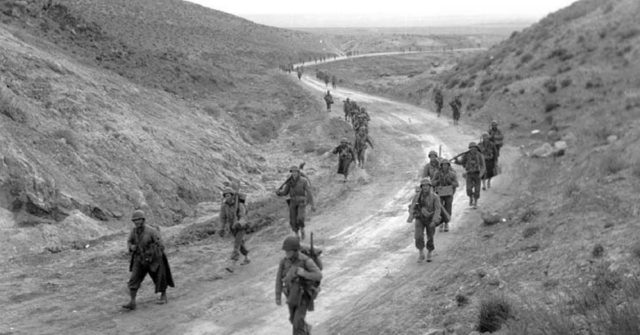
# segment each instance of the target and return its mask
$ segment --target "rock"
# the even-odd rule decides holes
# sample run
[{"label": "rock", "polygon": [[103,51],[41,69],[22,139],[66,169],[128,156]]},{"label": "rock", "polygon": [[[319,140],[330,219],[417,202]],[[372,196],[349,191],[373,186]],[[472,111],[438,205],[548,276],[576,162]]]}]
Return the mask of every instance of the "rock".
[{"label": "rock", "polygon": [[561,140],[562,140],[569,143],[576,142],[577,140],[577,138],[575,134],[571,132],[569,132],[562,136]]},{"label": "rock", "polygon": [[469,335],[481,335],[481,333],[477,331],[473,331],[468,334]]},{"label": "rock", "polygon": [[431,329],[424,333],[426,335],[446,335],[446,330],[442,329]]},{"label": "rock", "polygon": [[482,212],[481,215],[482,220],[485,225],[493,225],[498,223],[501,222],[502,217],[496,212],[490,212],[492,213],[486,212]]},{"label": "rock", "polygon": [[609,135],[607,138],[607,142],[608,144],[612,144],[618,140],[618,136],[616,135]]},{"label": "rock", "polygon": [[550,156],[553,152],[554,150],[552,146],[548,143],[544,143],[544,144],[537,148],[533,150],[532,154],[530,155],[533,157],[546,157]]},{"label": "rock", "polygon": [[554,148],[557,152],[559,150],[563,150],[567,149],[568,146],[566,141],[556,141],[554,144]]}]

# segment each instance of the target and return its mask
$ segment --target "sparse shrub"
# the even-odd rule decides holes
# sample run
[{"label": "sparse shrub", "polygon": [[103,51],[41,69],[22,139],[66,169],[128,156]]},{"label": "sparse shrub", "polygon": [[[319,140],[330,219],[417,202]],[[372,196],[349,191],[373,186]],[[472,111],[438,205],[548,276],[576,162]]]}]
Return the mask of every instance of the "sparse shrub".
[{"label": "sparse shrub", "polygon": [[303,143],[303,152],[306,153],[311,153],[315,151],[316,151],[316,145],[314,141],[308,140]]},{"label": "sparse shrub", "polygon": [[575,181],[571,181],[566,187],[564,191],[564,193],[567,198],[571,198],[573,195],[577,194],[580,190],[579,186],[578,185]]},{"label": "sparse shrub", "polygon": [[550,102],[545,105],[545,110],[544,108],[545,113],[549,113],[561,106],[556,102]]},{"label": "sparse shrub", "polygon": [[553,115],[547,115],[545,118],[545,122],[550,125],[554,124],[553,123]]},{"label": "sparse shrub", "polygon": [[505,322],[513,317],[513,310],[510,302],[503,297],[491,297],[484,300],[480,303],[479,320],[476,330],[480,332],[494,332],[500,329]]},{"label": "sparse shrub", "polygon": [[627,163],[618,155],[614,154],[610,154],[603,157],[601,163],[600,167],[603,174],[610,175],[615,174],[623,170],[627,167]]},{"label": "sparse shrub", "polygon": [[207,115],[217,119],[221,116],[221,111],[220,109],[213,106],[205,106],[203,109]]},{"label": "sparse shrub", "polygon": [[519,90],[519,94],[521,95],[525,93],[526,92],[524,88],[522,88]]},{"label": "sparse shrub", "polygon": [[545,289],[552,289],[558,287],[560,282],[558,279],[552,278],[544,281],[542,285]]},{"label": "sparse shrub", "polygon": [[634,27],[633,27],[619,33],[618,35],[621,40],[626,40],[634,37],[640,34],[640,30],[638,28]]},{"label": "sparse shrub", "polygon": [[640,178],[640,161],[636,161],[632,166],[632,175],[636,177],[636,178]]},{"label": "sparse shrub", "polygon": [[78,142],[73,132],[67,129],[62,129],[60,130],[56,130],[52,135],[54,138],[59,139],[64,139],[65,143],[70,146],[76,150],[78,150]]},{"label": "sparse shrub", "polygon": [[560,83],[561,87],[564,88],[565,88],[571,85],[572,84],[572,80],[570,78],[567,78],[563,79]]},{"label": "sparse shrub", "polygon": [[593,258],[598,258],[604,255],[604,247],[599,243],[595,245],[594,246],[591,253]]},{"label": "sparse shrub", "polygon": [[520,217],[520,221],[526,223],[530,222],[538,215],[538,211],[535,208],[529,207],[525,209],[525,210]]},{"label": "sparse shrub", "polygon": [[523,55],[520,60],[520,64],[525,64],[532,60],[533,58],[534,57],[530,54],[528,53],[524,55]]},{"label": "sparse shrub", "polygon": [[552,51],[548,57],[550,59],[554,58],[558,58],[561,61],[565,61],[570,59],[574,56],[568,52],[569,51],[563,48],[559,48]]},{"label": "sparse shrub", "polygon": [[458,307],[463,307],[469,304],[469,298],[465,295],[460,293],[456,295],[455,299]]},{"label": "sparse shrub", "polygon": [[538,226],[529,226],[531,227],[527,227],[523,232],[523,238],[528,238],[536,234],[540,229],[540,227]]},{"label": "sparse shrub", "polygon": [[516,56],[520,56],[523,52],[523,50],[521,49],[517,49],[519,50],[516,50],[515,54]]},{"label": "sparse shrub", "polygon": [[561,66],[558,70],[557,73],[559,74],[567,72],[573,69],[572,68],[570,65],[563,65],[565,66]]},{"label": "sparse shrub", "polygon": [[544,88],[550,93],[555,93],[557,90],[556,80],[554,79],[550,79],[546,81],[545,81],[543,85]]},{"label": "sparse shrub", "polygon": [[631,254],[635,257],[639,259],[640,259],[640,242],[636,242],[632,247],[631,250]]}]

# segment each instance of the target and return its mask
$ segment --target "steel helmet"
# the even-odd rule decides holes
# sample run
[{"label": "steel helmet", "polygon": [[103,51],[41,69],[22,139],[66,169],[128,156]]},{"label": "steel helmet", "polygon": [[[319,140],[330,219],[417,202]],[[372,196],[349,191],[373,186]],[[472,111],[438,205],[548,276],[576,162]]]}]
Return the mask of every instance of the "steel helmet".
[{"label": "steel helmet", "polygon": [[288,251],[296,251],[300,249],[300,241],[298,237],[294,236],[288,236],[284,241],[282,247],[283,250]]},{"label": "steel helmet", "polygon": [[141,210],[136,210],[132,213],[131,220],[134,221],[138,219],[146,219],[145,216],[145,212]]}]

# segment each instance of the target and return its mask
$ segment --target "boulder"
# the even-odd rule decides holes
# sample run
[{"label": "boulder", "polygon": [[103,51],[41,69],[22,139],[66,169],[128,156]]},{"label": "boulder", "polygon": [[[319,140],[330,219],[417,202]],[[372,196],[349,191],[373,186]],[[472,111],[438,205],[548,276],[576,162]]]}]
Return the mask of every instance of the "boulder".
[{"label": "boulder", "polygon": [[485,225],[493,225],[498,223],[502,221],[502,217],[496,212],[482,212],[481,215],[482,220]]},{"label": "boulder", "polygon": [[533,150],[532,154],[530,155],[533,157],[547,157],[551,155],[554,151],[553,147],[548,143],[544,143],[539,147]]},{"label": "boulder", "polygon": [[607,142],[608,144],[612,144],[618,140],[618,136],[616,135],[609,135],[607,138]]},{"label": "boulder", "polygon": [[554,150],[558,151],[559,150],[566,150],[568,146],[566,141],[556,141],[554,144]]}]

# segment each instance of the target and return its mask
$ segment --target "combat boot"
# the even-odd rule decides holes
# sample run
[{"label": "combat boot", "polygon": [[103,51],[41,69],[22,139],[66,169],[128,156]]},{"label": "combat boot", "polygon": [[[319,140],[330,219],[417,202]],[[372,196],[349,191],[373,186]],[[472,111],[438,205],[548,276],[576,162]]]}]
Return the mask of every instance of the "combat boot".
[{"label": "combat boot", "polygon": [[444,228],[444,232],[448,232],[449,230],[448,222],[446,222],[443,224]]},{"label": "combat boot", "polygon": [[157,303],[158,304],[166,304],[168,301],[166,293],[166,291],[161,292],[161,295]]},{"label": "combat boot", "polygon": [[478,208],[478,204],[477,203],[478,199],[476,197],[473,201],[473,209],[477,209]]},{"label": "combat boot", "polygon": [[136,300],[137,290],[130,289],[130,301],[128,304],[122,305],[122,309],[123,308],[131,310],[135,310],[136,308]]},{"label": "combat boot", "polygon": [[473,201],[474,203],[473,199],[474,201],[473,197],[470,197],[469,200],[469,206],[472,207],[473,205]]},{"label": "combat boot", "polygon": [[250,263],[251,262],[249,258],[248,259],[248,255],[245,255],[243,261],[242,260],[241,265],[246,265]]},{"label": "combat boot", "polygon": [[420,262],[424,261],[425,257],[424,251],[425,250],[421,249],[420,248],[419,253],[418,263],[422,263]]},{"label": "combat boot", "polygon": [[427,253],[426,260],[427,262],[431,262],[432,260],[432,252],[430,249]]}]

